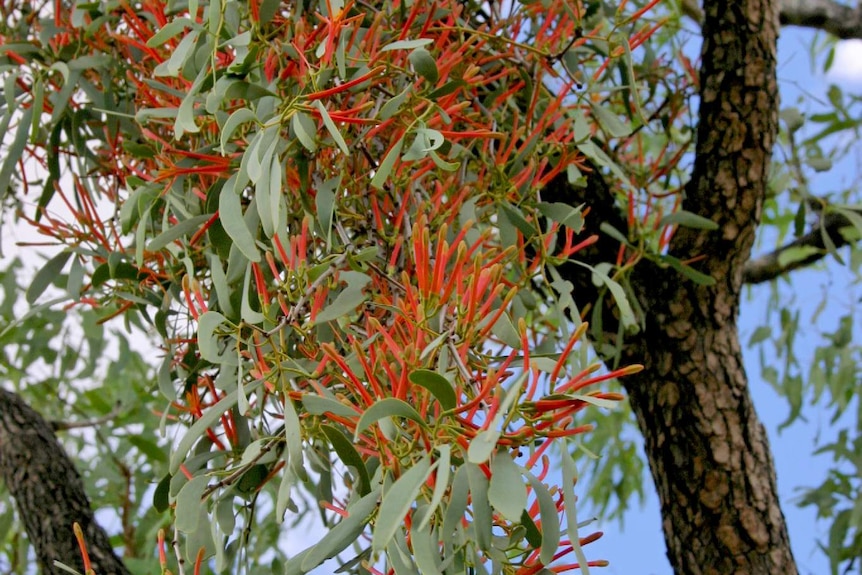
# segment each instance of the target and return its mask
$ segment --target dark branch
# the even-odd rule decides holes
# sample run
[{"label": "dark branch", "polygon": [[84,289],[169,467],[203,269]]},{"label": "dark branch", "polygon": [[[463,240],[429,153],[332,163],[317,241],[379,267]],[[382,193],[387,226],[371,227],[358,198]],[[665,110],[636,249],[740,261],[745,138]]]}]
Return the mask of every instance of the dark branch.
[{"label": "dark branch", "polygon": [[[746,263],[743,273],[743,282],[747,284],[755,284],[769,281],[794,270],[805,267],[817,262],[829,253],[831,248],[826,245],[825,236],[829,237],[835,249],[842,247],[850,243],[845,235],[840,233],[841,228],[852,227],[852,223],[843,215],[837,212],[831,211],[826,214],[821,222],[813,230],[790,243],[770,253],[753,259]],[[817,250],[800,259],[781,263],[782,255],[796,248],[813,248]]]},{"label": "dark branch", "polygon": [[[862,38],[862,6],[853,7],[833,0],[779,0],[780,20],[781,25],[806,27],[825,31],[841,39]],[[681,7],[683,14],[702,25],[703,13],[697,0],[683,0]]]},{"label": "dark branch", "polygon": [[780,0],[780,24],[785,25],[793,25],[823,30],[841,39],[862,38],[862,6],[852,7],[833,0]]}]

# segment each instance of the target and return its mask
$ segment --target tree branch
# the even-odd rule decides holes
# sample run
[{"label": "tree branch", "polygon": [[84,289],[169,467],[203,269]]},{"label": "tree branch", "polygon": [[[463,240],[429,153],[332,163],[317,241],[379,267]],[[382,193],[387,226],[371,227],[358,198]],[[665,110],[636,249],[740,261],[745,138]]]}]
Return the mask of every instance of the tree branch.
[{"label": "tree branch", "polygon": [[852,7],[833,0],[780,0],[780,24],[785,25],[791,25],[818,29],[823,30],[841,39],[862,38],[862,6]]},{"label": "tree branch", "polygon": [[[839,212],[831,211],[826,213],[824,217],[814,229],[790,243],[772,252],[753,259],[746,263],[743,273],[743,282],[747,284],[756,284],[769,281],[794,270],[805,267],[817,262],[828,254],[834,248],[826,245],[825,236],[829,237],[835,249],[848,245],[850,241],[839,231],[846,227],[852,227],[852,222]],[[787,262],[781,262],[782,255],[796,248],[813,248],[818,250],[802,258]]]},{"label": "tree branch", "polygon": [[[806,27],[825,31],[841,39],[862,38],[862,6],[852,7],[834,0],[779,0],[780,20],[781,25]],[[681,12],[699,24],[703,23],[703,13],[697,0],[681,0]]]}]

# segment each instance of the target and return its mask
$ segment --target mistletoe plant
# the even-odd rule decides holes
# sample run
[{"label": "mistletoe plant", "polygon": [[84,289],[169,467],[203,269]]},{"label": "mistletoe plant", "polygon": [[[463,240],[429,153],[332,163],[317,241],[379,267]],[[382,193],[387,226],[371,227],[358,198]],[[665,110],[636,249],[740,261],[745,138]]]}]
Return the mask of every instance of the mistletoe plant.
[{"label": "mistletoe plant", "polygon": [[[633,81],[631,55],[661,24],[638,22],[655,1],[627,12],[624,0],[612,20],[594,18],[597,5],[557,0],[521,1],[508,6],[451,0],[283,2],[114,0],[68,3],[6,2],[0,66],[4,79],[3,130],[7,132],[0,187],[36,205],[22,216],[64,248],[39,271],[27,296],[32,304],[64,270],[62,286],[75,303],[98,310],[103,319],[137,313],[163,338],[157,390],[164,396],[161,426],[178,434],[153,501],[165,513],[178,560],[232,572],[267,555],[285,573],[304,573],[337,556],[344,571],[380,573],[549,573],[605,563],[587,560],[580,547],[599,535],[580,535],[574,486],[578,474],[570,451],[578,436],[592,428],[577,415],[588,406],[610,407],[622,397],[590,386],[638,370],[636,365],[601,374],[581,344],[586,327],[555,265],[574,258],[597,238],[580,236],[584,213],[576,206],[542,200],[541,190],[556,177],[580,183],[603,154],[593,142],[599,133],[616,133],[623,122],[603,105],[601,80],[614,68]],[[291,558],[277,547],[278,525],[307,515],[309,499],[320,504],[328,534]],[[612,296],[625,326],[637,323],[623,289],[604,269],[583,267]],[[562,464],[562,485],[553,486],[549,453]],[[170,567],[161,546],[162,571]]]}]

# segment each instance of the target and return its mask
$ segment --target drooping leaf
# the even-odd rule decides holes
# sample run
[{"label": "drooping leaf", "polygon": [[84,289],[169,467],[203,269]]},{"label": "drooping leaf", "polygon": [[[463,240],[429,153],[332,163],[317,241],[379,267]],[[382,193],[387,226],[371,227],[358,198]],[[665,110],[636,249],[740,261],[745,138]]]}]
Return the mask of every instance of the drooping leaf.
[{"label": "drooping leaf", "polygon": [[437,400],[445,411],[456,408],[456,396],[454,386],[447,378],[440,374],[431,370],[419,369],[411,372],[408,379],[413,383],[427,389]]},{"label": "drooping leaf", "polygon": [[491,506],[510,521],[517,523],[527,505],[527,494],[520,468],[506,452],[496,452],[491,459],[491,475],[488,496]]},{"label": "drooping leaf", "polygon": [[415,504],[419,492],[432,470],[432,466],[427,455],[417,462],[400,477],[394,483],[390,489],[383,494],[372,538],[372,550],[375,554],[385,549],[397,529],[401,528],[408,510]]},{"label": "drooping leaf", "polygon": [[402,400],[390,397],[380,400],[375,403],[364,412],[358,421],[354,437],[354,441],[358,440],[359,436],[370,426],[385,417],[401,417],[415,421],[424,427],[427,425],[418,412],[411,406]]}]

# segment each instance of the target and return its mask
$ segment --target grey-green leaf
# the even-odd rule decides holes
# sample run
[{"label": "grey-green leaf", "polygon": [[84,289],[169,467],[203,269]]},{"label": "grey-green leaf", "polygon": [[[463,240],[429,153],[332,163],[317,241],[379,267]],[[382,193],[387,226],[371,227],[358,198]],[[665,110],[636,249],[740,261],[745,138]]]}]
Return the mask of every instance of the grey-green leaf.
[{"label": "grey-green leaf", "polygon": [[180,490],[177,496],[175,516],[176,514],[176,520],[175,525],[178,530],[184,533],[192,533],[197,529],[199,521],[201,505],[201,499],[208,484],[208,477],[205,475],[198,475],[187,482]]},{"label": "grey-green leaf", "polygon": [[456,394],[452,383],[444,376],[434,371],[423,369],[419,369],[410,373],[409,378],[411,382],[428,390],[440,404],[445,411],[456,408]]},{"label": "grey-green leaf", "polygon": [[526,489],[519,466],[512,459],[507,452],[496,452],[491,459],[491,476],[488,497],[491,505],[507,519],[515,523],[519,521],[523,511],[527,504],[527,494]]},{"label": "grey-green leaf", "polygon": [[424,427],[427,425],[418,412],[410,405],[404,401],[396,398],[384,398],[374,404],[363,413],[357,425],[355,433],[354,440],[358,438],[360,434],[373,424],[385,417],[391,417],[395,416],[409,419],[415,421]]},{"label": "grey-green leaf", "polygon": [[59,275],[73,253],[69,251],[63,251],[50,259],[38,270],[26,292],[26,300],[29,304],[33,304]]},{"label": "grey-green leaf", "polygon": [[244,220],[242,208],[239,196],[233,190],[233,186],[225,184],[222,189],[219,198],[219,216],[223,227],[239,250],[252,262],[259,262],[261,258],[254,239]]},{"label": "grey-green leaf", "polygon": [[400,477],[383,496],[372,538],[372,550],[376,553],[384,550],[397,529],[403,526],[405,516],[414,503],[422,486],[430,474],[431,466],[428,456],[426,455]]},{"label": "grey-green leaf", "polygon": [[705,217],[683,210],[679,210],[663,217],[659,222],[659,226],[675,224],[685,227],[697,229],[712,230],[718,230],[717,223]]}]

